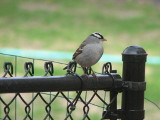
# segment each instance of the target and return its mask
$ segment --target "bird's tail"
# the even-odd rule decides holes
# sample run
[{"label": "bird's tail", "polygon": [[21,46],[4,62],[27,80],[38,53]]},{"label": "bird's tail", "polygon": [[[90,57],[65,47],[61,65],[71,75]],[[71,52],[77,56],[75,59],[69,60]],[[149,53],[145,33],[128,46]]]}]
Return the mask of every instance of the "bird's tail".
[{"label": "bird's tail", "polygon": [[63,70],[70,69],[74,69],[74,71],[76,71],[77,63],[74,61],[70,61],[67,66],[64,67]]},{"label": "bird's tail", "polygon": [[68,65],[64,67],[63,70],[66,70],[68,67]]}]

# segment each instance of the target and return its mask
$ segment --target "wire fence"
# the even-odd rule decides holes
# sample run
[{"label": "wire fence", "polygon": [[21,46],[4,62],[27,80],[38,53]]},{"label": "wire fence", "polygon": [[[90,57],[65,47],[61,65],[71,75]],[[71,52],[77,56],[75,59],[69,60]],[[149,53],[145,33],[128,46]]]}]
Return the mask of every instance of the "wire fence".
[{"label": "wire fence", "polygon": [[[41,102],[39,102],[44,104],[42,109],[45,109],[45,115],[44,112],[40,119],[55,119],[53,116],[54,111],[52,111],[52,105],[56,99],[61,98],[63,98],[63,100],[59,100],[65,103],[66,101],[66,115],[64,115],[62,119],[66,119],[70,118],[71,119],[76,119],[73,117],[77,117],[72,113],[74,112],[79,101],[80,106],[84,106],[80,109],[84,112],[80,113],[83,114],[81,118],[82,119],[91,119],[90,115],[89,117],[90,105],[91,105],[95,107],[101,108],[103,112],[106,108],[106,105],[108,110],[111,104],[117,96],[117,93],[115,96],[112,101],[108,101],[109,103],[106,102],[106,91],[99,91],[95,89],[94,91],[85,91],[83,94],[81,90],[80,91],[70,92],[61,92],[63,91],[44,93],[40,92],[36,93],[36,89],[34,93],[21,93],[19,92],[7,95],[5,94],[1,94],[0,98],[0,102],[1,110],[0,118],[4,120],[21,119],[28,119],[32,120],[33,119],[37,119],[35,113],[34,113],[36,109],[36,105],[41,99]],[[40,59],[26,58],[27,59],[31,59],[32,62],[25,62],[24,65],[24,70],[25,72],[23,76],[24,78],[28,78],[30,76],[34,76],[34,65],[37,59],[38,60],[44,61],[44,75],[42,76],[53,76],[54,74],[54,68],[53,63],[64,64],[62,65],[67,65],[67,64],[59,62],[47,60]],[[17,76],[18,59],[20,58],[24,58],[26,57],[18,56],[11,56],[15,59],[11,62],[5,62],[3,66],[4,70],[4,74],[2,76],[1,81],[3,77],[5,82],[8,78],[16,78]],[[76,65],[71,62],[70,67],[67,71],[67,76],[75,76],[81,81],[81,85],[80,89],[82,89],[83,83],[82,77],[75,73]],[[19,111],[18,102],[21,101],[21,106],[24,106],[24,111],[22,108],[20,112],[24,115],[19,115]],[[95,99],[99,99],[100,103],[100,105],[91,102],[95,101],[94,100],[96,96],[97,98]],[[110,72],[104,70],[108,70],[106,67],[110,67],[106,64],[107,65],[104,69],[102,74],[106,74],[105,72],[109,73]],[[25,99],[26,95],[31,97],[29,101]],[[17,89],[20,91],[24,89],[25,88],[21,88],[21,87]],[[12,89],[10,85],[7,89]],[[9,93],[16,92],[14,91],[10,91]],[[8,93],[6,89],[4,91]],[[102,120],[104,117],[106,116],[102,116]],[[88,74],[90,74],[89,71],[88,69]],[[1,93],[3,92],[1,88]],[[101,95],[97,94],[100,93]],[[14,64],[11,63],[13,62]]]},{"label": "wire fence", "polygon": [[[117,96],[120,95],[123,90],[129,89],[133,89],[133,86],[129,88],[129,83],[122,81],[121,77],[116,72],[116,70],[112,70],[112,66],[110,62],[103,65],[102,69],[102,73],[95,72],[100,75],[95,78],[91,74],[90,69],[86,69],[89,77],[81,76],[76,73],[76,68],[78,68],[74,62],[71,62],[68,64],[61,62],[54,61],[41,59],[28,58],[20,56],[16,56],[1,54],[3,56],[12,56],[12,62],[5,62],[5,61],[9,59],[4,59],[4,65],[3,64],[4,71],[0,80],[0,93],[6,93],[4,94],[0,94],[0,119],[7,120],[18,120],[22,119],[26,120],[41,119],[47,120],[62,119],[68,120],[69,119],[73,120],[76,119],[86,119],[90,120],[97,119],[109,119],[113,120],[120,119],[125,119],[124,109],[117,109]],[[55,69],[54,68],[54,64],[68,65],[66,76],[60,77],[54,76]],[[44,73],[42,77],[34,77],[35,71],[35,65],[36,61],[44,61]],[[18,58],[30,59],[30,62],[24,62],[24,69],[25,73],[22,75],[22,69],[18,69],[19,63]],[[145,98],[148,101],[152,103],[159,109],[160,109],[158,105],[149,99]],[[18,70],[21,70],[20,74],[22,77],[17,77],[19,73]],[[62,81],[63,85],[58,82],[56,81]],[[38,83],[37,78],[41,84],[36,84]],[[144,115],[140,116],[143,120]],[[107,87],[104,83],[108,83]],[[34,80],[37,83],[33,84]],[[45,80],[41,80],[41,78]],[[122,106],[118,106],[120,108]]]}]

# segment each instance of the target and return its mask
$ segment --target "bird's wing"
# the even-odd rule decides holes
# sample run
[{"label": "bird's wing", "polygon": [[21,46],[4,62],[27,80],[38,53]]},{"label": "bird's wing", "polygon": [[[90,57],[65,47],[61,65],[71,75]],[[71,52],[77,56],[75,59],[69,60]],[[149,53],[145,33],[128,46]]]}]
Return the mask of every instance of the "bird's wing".
[{"label": "bird's wing", "polygon": [[86,41],[83,41],[81,45],[79,47],[75,52],[73,55],[72,59],[74,60],[78,55],[82,53],[84,46],[86,46]]}]

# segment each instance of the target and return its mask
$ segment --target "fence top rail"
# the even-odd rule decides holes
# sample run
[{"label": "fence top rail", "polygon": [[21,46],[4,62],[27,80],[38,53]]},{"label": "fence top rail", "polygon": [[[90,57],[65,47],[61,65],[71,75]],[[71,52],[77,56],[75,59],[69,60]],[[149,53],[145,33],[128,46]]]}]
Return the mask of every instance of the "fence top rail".
[{"label": "fence top rail", "polygon": [[41,76],[27,77],[7,77],[9,78],[4,77],[0,78],[0,93],[12,93],[23,92],[21,93],[30,92],[42,92],[61,91],[67,91],[88,90],[104,90],[109,91],[112,89],[117,89],[122,87],[122,81],[120,75],[116,74],[117,73],[113,73],[110,75],[97,75],[97,78],[96,78],[92,76],[91,75],[87,77],[85,76],[78,76],[80,77],[74,76],[45,76],[39,77]]}]

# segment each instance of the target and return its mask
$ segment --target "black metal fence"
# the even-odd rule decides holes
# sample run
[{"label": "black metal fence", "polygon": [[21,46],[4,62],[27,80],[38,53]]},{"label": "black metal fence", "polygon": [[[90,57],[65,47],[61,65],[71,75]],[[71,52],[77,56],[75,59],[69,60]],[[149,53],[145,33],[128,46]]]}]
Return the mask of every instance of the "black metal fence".
[{"label": "black metal fence", "polygon": [[[115,120],[119,119],[126,120],[144,120],[144,92],[146,88],[145,77],[145,64],[147,55],[144,49],[140,47],[136,46],[129,46],[124,50],[122,54],[123,66],[123,73],[122,77],[116,73],[116,70],[112,70],[112,66],[110,62],[103,65],[102,73],[96,77],[91,75],[90,69],[87,69],[89,76],[81,76],[76,73],[76,63],[72,62],[68,63],[67,74],[64,76],[53,76],[54,71],[53,62],[46,61],[44,65],[45,73],[43,77],[34,76],[34,62],[26,62],[24,65],[25,71],[25,75],[22,77],[13,77],[13,70],[14,68],[12,62],[4,62],[4,72],[3,77],[0,78],[0,119],[7,120],[18,120],[22,119],[27,120],[39,119],[50,120],[56,119],[56,116],[60,116],[59,119],[63,119],[67,120],[69,119],[73,120],[81,119],[85,120],[96,119],[106,119]],[[54,110],[56,104],[53,104],[60,98],[66,101],[66,108],[60,112],[56,112],[59,110]],[[100,114],[100,118],[97,118],[89,113],[93,110],[91,106],[95,106],[101,108],[101,111],[97,110],[96,112]],[[122,92],[122,105],[118,110],[117,106],[117,95]],[[37,114],[36,116],[34,112],[38,109],[44,109],[44,111]],[[110,100],[106,100],[106,91],[110,92],[109,99]],[[28,93],[32,94],[30,99],[26,97]],[[63,100],[57,104],[65,104]],[[41,100],[41,103],[37,103],[37,99]],[[43,104],[43,108],[39,108],[40,104]],[[22,108],[18,107],[19,103],[21,103]],[[62,112],[67,114],[57,114]],[[11,96],[5,96],[9,94]]]}]

